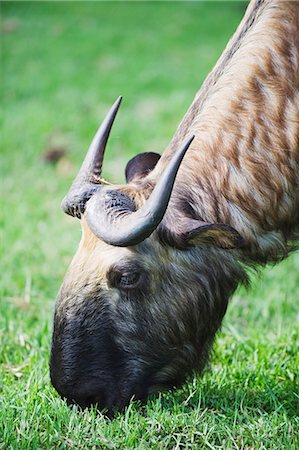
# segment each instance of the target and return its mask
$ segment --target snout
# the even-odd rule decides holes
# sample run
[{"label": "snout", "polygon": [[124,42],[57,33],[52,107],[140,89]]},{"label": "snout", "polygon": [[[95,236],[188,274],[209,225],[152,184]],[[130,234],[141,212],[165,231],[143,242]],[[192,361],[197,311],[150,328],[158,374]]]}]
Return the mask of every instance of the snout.
[{"label": "snout", "polygon": [[[116,384],[114,388],[107,386],[100,387],[96,386],[88,385],[83,387],[75,387],[70,389],[66,386],[61,389],[61,385],[57,390],[62,398],[66,401],[68,405],[78,405],[83,409],[95,406],[100,410],[105,412],[110,415],[117,411],[122,411],[129,403],[133,399],[144,400],[147,396],[148,392],[144,390],[136,389],[132,386],[128,385],[125,393]],[[54,379],[52,383],[56,389]]]},{"label": "snout", "polygon": [[53,385],[60,395],[67,403],[69,405],[78,405],[83,409],[91,407],[95,405],[99,410],[104,410],[110,414],[115,410],[123,409],[130,400],[125,398],[121,401],[120,397],[116,395],[117,387],[113,389],[109,385],[101,386],[97,383],[93,384],[92,383],[81,385],[79,381],[71,386],[58,384],[56,379],[51,374],[51,380]]},{"label": "snout", "polygon": [[131,398],[142,399],[146,397],[148,392],[148,384],[145,380],[144,373],[141,368],[140,362],[125,352],[117,345],[115,337],[115,330],[108,314],[101,310],[101,314],[88,316],[84,315],[82,321],[77,317],[61,320],[55,316],[51,351],[50,368],[50,375],[52,384],[59,394],[70,404],[76,404],[83,408],[89,407],[96,404],[100,410],[104,409],[110,412],[114,410],[121,410],[130,402]]},{"label": "snout", "polygon": [[52,383],[63,399],[65,399],[68,405],[78,405],[83,409],[88,408],[96,404],[99,409],[110,409],[114,403],[109,398],[107,394],[104,389],[95,389],[91,386],[87,386],[83,388],[77,387],[71,389],[67,386],[57,389],[54,379]]},{"label": "snout", "polygon": [[97,375],[91,375],[88,381],[85,373],[90,373],[87,368],[85,372],[80,374],[76,373],[73,377],[68,377],[67,382],[65,379],[65,372],[55,370],[55,364],[53,358],[51,358],[50,375],[51,373],[51,381],[54,387],[63,399],[65,399],[68,405],[76,404],[84,409],[96,405],[99,410],[105,410],[110,415],[117,410],[123,410],[129,403],[131,399],[142,400],[146,398],[150,389],[148,384],[142,379],[134,379],[134,373],[130,374],[129,368],[124,368],[123,377],[115,378],[113,371],[108,371],[105,373],[98,372]]}]

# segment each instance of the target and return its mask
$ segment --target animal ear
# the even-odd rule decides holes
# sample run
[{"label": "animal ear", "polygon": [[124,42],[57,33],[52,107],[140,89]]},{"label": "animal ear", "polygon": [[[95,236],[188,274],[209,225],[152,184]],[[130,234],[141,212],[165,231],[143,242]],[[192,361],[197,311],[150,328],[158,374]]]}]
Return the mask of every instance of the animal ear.
[{"label": "animal ear", "polygon": [[243,239],[236,229],[230,226],[222,223],[209,223],[186,217],[183,217],[178,220],[174,220],[171,225],[164,228],[166,232],[168,240],[173,245],[179,248],[187,248],[191,246],[202,245],[211,245],[226,249],[231,249],[240,247],[243,243]]},{"label": "animal ear", "polygon": [[127,183],[140,179],[144,178],[147,174],[153,170],[157,163],[160,158],[159,154],[152,152],[146,152],[137,155],[130,160],[126,165],[125,174]]}]

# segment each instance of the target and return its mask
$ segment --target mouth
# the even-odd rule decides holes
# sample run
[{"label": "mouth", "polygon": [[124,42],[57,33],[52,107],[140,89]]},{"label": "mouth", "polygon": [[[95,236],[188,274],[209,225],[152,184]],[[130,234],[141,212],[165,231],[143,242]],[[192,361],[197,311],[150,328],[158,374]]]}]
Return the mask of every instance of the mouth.
[{"label": "mouth", "polygon": [[157,393],[158,389],[150,388],[145,391],[122,396],[117,388],[113,393],[103,390],[99,391],[95,394],[91,394],[78,392],[74,395],[70,395],[67,397],[60,395],[69,407],[77,405],[82,410],[94,408],[109,418],[113,418],[116,413],[123,412],[130,403],[132,401],[144,404],[149,395],[153,395]]}]

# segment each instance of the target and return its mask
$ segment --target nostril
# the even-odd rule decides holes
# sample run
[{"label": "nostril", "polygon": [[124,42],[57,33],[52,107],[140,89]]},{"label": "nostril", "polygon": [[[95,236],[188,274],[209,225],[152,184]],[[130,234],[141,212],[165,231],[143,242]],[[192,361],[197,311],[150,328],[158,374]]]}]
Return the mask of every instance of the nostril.
[{"label": "nostril", "polygon": [[67,405],[69,406],[76,405],[83,409],[88,408],[94,404],[93,398],[92,396],[84,397],[80,397],[74,396],[70,398],[66,398]]},{"label": "nostril", "polygon": [[102,395],[89,395],[84,398],[84,401],[86,405],[86,407],[91,407],[89,406],[97,405],[101,408],[105,407],[104,406],[104,399]]},{"label": "nostril", "polygon": [[74,404],[79,406],[83,409],[88,408],[94,405],[97,405],[100,409],[104,409],[106,407],[105,402],[105,397],[103,393],[104,392],[88,393],[84,393],[80,392],[75,394],[75,393],[71,396],[69,395],[66,400],[68,405],[74,405]]},{"label": "nostril", "polygon": [[86,396],[85,401],[86,404],[91,405],[94,403],[95,403],[95,397],[91,395],[87,395],[89,396]]}]

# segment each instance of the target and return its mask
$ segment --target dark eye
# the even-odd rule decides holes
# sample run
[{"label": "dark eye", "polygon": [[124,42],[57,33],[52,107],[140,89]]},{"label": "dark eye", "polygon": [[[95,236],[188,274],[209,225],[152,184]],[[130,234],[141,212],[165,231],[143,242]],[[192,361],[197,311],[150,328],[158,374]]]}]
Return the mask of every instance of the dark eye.
[{"label": "dark eye", "polygon": [[139,263],[134,261],[128,260],[124,260],[115,265],[111,266],[107,274],[107,281],[108,287],[112,288],[116,288],[121,290],[126,291],[126,295],[131,297],[138,294],[139,297],[145,295],[148,290],[150,286],[150,280],[149,275]]},{"label": "dark eye", "polygon": [[120,276],[119,281],[119,287],[124,288],[128,288],[135,287],[138,283],[140,279],[141,274],[138,272],[132,272],[128,273],[124,273]]}]

